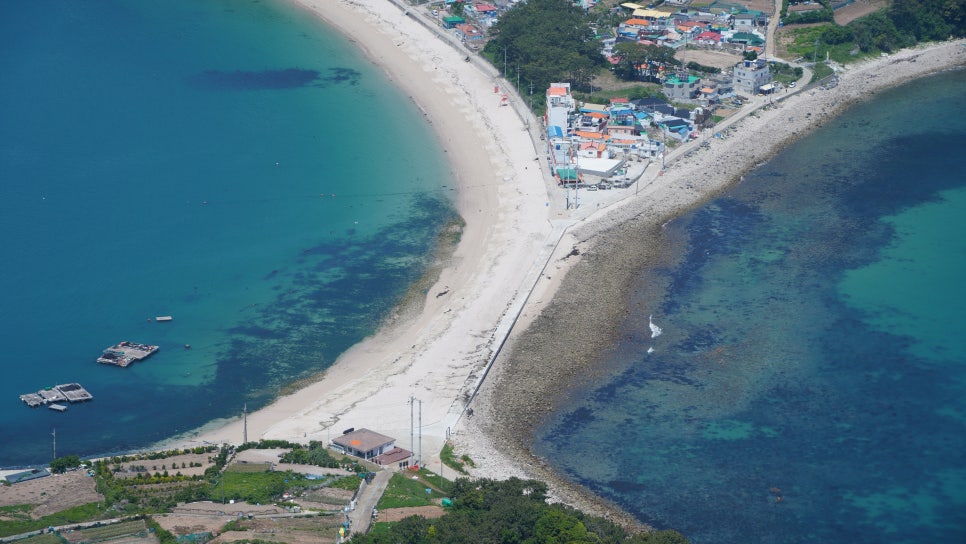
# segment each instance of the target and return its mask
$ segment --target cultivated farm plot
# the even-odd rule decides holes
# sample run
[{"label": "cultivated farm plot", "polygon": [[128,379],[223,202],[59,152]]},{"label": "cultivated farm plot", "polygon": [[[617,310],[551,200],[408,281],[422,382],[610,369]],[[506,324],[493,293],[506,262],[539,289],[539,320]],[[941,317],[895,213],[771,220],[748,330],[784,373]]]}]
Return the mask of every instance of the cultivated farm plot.
[{"label": "cultivated farm plot", "polygon": [[243,462],[239,463],[232,463],[226,470],[230,472],[253,473],[267,472],[271,470],[273,464],[269,463],[254,463]]},{"label": "cultivated farm plot", "polygon": [[739,1],[732,2],[743,5],[748,9],[754,11],[760,11],[769,15],[774,13],[775,9],[775,4],[774,0],[739,0]]},{"label": "cultivated farm plot", "polygon": [[886,0],[857,0],[851,4],[834,12],[834,21],[838,24],[843,26],[854,20],[879,10],[887,6]]},{"label": "cultivated farm plot", "polygon": [[212,543],[227,543],[240,540],[272,542],[291,544],[326,544],[338,541],[338,529],[343,519],[341,515],[318,516],[289,518],[243,520],[236,521],[234,530],[227,531],[218,536]]},{"label": "cultivated farm plot", "polygon": [[35,519],[58,512],[76,506],[99,501],[104,499],[95,491],[95,480],[82,471],[73,471],[63,474],[56,474],[46,477],[19,483],[9,486],[0,486],[0,506],[23,505],[37,505],[29,510],[31,517]]},{"label": "cultivated farm plot", "polygon": [[[139,459],[111,465],[116,478],[132,478],[142,473],[151,474],[167,471],[171,474],[180,473],[187,476],[202,475],[206,469],[213,464],[210,459],[215,454],[207,453],[201,454],[184,454],[161,459],[150,460],[146,459]],[[201,465],[199,466],[188,466],[190,465]]]},{"label": "cultivated farm plot", "polygon": [[92,544],[107,541],[116,542],[123,537],[132,538],[137,542],[141,542],[149,533],[143,520],[131,521],[64,532],[60,534],[65,540],[73,544]]},{"label": "cultivated farm plot", "polygon": [[62,544],[62,542],[56,535],[49,533],[45,533],[43,534],[37,535],[23,539],[17,541],[17,544]]}]

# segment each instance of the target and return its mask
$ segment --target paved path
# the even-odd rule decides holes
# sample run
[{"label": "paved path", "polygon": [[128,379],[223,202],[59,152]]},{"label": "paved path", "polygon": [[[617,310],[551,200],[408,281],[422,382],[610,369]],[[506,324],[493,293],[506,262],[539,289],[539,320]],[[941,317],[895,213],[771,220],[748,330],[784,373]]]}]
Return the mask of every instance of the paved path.
[{"label": "paved path", "polygon": [[774,0],[774,10],[769,20],[766,32],[766,40],[764,53],[764,57],[768,59],[774,59],[776,51],[777,30],[779,26],[782,4],[782,0]]},{"label": "paved path", "polygon": [[357,499],[356,508],[347,515],[350,521],[350,534],[357,533],[365,534],[368,531],[372,521],[372,512],[384,492],[393,473],[392,471],[385,470],[376,473],[372,481],[367,485],[365,489]]}]

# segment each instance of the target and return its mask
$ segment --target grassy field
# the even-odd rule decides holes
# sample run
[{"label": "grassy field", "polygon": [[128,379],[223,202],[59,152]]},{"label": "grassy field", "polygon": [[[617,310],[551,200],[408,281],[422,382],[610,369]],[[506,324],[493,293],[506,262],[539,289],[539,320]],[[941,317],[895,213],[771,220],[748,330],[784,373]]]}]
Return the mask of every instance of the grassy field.
[{"label": "grassy field", "polygon": [[32,531],[51,526],[56,526],[95,520],[110,517],[100,510],[98,503],[90,503],[70,508],[35,520],[28,517],[0,520],[0,537],[8,536]]},{"label": "grassy field", "polygon": [[359,488],[361,479],[358,475],[351,475],[339,479],[331,483],[328,487],[343,489],[354,491]]},{"label": "grassy field", "polygon": [[228,499],[244,500],[251,504],[264,504],[269,503],[289,489],[297,487],[303,487],[315,485],[314,481],[308,480],[303,476],[289,472],[247,472],[227,471],[222,474],[220,483],[212,488],[212,492],[215,496],[222,494]]},{"label": "grassy field", "polygon": [[396,473],[391,478],[385,492],[376,506],[380,509],[425,506],[434,504],[433,500],[443,496],[438,490],[434,490],[430,493],[426,493],[427,485],[422,479],[414,480],[405,474]]},{"label": "grassy field", "polygon": [[857,61],[878,54],[876,53],[862,53],[853,42],[831,45],[823,43],[820,38],[827,29],[834,27],[834,23],[822,24],[787,28],[782,30],[782,39],[790,58],[800,57],[808,61],[823,61],[827,57],[831,60],[844,64]]},{"label": "grassy field", "polygon": [[234,463],[226,469],[226,472],[253,473],[265,472],[271,470],[271,463]]}]

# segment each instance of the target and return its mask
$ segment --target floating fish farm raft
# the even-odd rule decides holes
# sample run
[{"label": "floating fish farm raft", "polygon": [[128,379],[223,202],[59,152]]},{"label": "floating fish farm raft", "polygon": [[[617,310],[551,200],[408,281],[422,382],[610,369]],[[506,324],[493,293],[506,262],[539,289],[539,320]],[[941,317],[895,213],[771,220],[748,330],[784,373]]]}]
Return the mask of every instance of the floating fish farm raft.
[{"label": "floating fish farm raft", "polygon": [[58,385],[32,393],[25,394],[20,396],[21,400],[30,407],[36,407],[50,404],[54,406],[59,406],[53,403],[66,401],[72,403],[81,402],[93,399],[93,395],[78,383],[59,384]]},{"label": "floating fish farm raft", "polygon": [[134,362],[142,360],[153,354],[159,350],[159,346],[123,341],[104,350],[102,354],[96,361],[103,364],[108,364],[122,367],[126,367]]}]

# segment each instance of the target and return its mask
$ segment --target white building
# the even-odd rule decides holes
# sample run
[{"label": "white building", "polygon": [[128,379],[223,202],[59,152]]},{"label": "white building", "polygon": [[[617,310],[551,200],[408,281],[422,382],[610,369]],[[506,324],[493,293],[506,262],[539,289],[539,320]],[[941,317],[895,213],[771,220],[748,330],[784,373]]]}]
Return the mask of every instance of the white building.
[{"label": "white building", "polygon": [[736,65],[733,72],[734,76],[734,91],[753,95],[757,94],[760,88],[770,82],[772,78],[769,65],[763,60],[759,59],[754,61],[746,60]]}]

